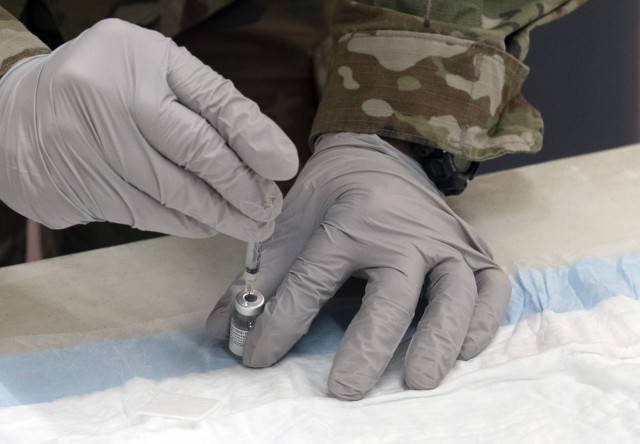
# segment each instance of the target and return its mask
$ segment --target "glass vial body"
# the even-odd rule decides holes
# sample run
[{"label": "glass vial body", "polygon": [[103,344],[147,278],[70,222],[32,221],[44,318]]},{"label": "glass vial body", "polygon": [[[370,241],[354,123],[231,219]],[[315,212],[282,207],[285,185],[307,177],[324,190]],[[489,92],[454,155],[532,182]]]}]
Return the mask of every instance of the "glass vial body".
[{"label": "glass vial body", "polygon": [[265,301],[263,296],[257,289],[250,292],[242,291],[236,295],[235,307],[235,311],[231,320],[229,336],[229,350],[235,355],[240,358],[242,357],[246,338],[249,332],[254,328],[258,315],[262,313]]}]

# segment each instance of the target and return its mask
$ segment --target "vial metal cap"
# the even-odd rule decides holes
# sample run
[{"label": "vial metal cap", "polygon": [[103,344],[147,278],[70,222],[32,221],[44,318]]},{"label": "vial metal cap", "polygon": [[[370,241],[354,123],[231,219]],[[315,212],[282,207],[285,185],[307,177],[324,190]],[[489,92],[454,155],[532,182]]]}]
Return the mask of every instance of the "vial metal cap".
[{"label": "vial metal cap", "polygon": [[258,316],[263,310],[265,302],[265,299],[261,292],[253,289],[251,292],[241,291],[236,295],[235,308],[238,313],[247,316]]}]

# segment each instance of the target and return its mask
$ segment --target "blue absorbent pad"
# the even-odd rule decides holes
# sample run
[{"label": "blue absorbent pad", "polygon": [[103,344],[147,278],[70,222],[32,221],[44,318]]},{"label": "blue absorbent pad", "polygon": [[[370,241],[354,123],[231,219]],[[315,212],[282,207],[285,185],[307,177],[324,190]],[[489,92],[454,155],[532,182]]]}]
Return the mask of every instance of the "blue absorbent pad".
[{"label": "blue absorbent pad", "polygon": [[[64,348],[4,356],[0,357],[0,408],[52,401],[64,397],[82,395],[118,386],[135,377],[147,378],[157,380],[241,365],[227,350],[225,346],[206,336],[203,330],[151,335],[125,339],[86,343]],[[591,308],[607,298],[618,295],[639,299],[640,287],[640,256],[624,256],[614,259],[586,258],[571,266],[555,267],[544,270],[522,270],[510,277],[513,286],[512,297],[502,324],[514,324],[533,314],[548,310],[560,313]],[[333,305],[318,316],[310,330],[292,350],[299,354],[327,354],[335,351],[349,321],[358,309],[359,303],[348,300]],[[406,335],[411,336],[412,328]]]}]

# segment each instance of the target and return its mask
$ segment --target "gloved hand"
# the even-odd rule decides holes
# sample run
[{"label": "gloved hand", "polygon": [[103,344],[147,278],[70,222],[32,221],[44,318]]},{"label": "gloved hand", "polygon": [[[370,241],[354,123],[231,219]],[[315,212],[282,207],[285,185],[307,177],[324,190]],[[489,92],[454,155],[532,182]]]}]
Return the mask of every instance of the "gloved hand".
[{"label": "gloved hand", "polygon": [[[321,307],[351,275],[362,274],[368,280],[361,308],[349,326],[335,356],[329,379],[329,392],[340,398],[354,400],[362,398],[379,379],[411,322],[424,281],[428,305],[408,348],[405,360],[405,382],[412,389],[428,389],[437,387],[458,357],[469,360],[483,350],[495,334],[510,298],[511,291],[508,277],[492,260],[488,249],[474,230],[451,210],[419,165],[376,136],[350,133],[335,133],[322,136],[316,150],[285,199],[283,213],[277,218],[274,236],[264,244],[259,276],[254,288],[260,289],[268,300],[245,344],[243,362],[246,366],[263,367],[275,363],[304,335]],[[237,281],[221,299],[207,321],[207,332],[222,339],[227,335],[234,296],[240,288]]]},{"label": "gloved hand", "polygon": [[292,143],[274,123],[260,112],[256,104],[240,94],[231,83],[200,62],[185,49],[159,34],[119,20],[111,19],[99,23],[49,55],[36,56],[19,62],[0,80],[0,198],[17,212],[55,229],[92,221],[108,221],[130,225],[137,228],[190,237],[209,236],[219,231],[245,240],[262,240],[272,233],[274,219],[281,210],[282,197],[273,180],[285,180],[294,176],[298,167],[297,153]]}]

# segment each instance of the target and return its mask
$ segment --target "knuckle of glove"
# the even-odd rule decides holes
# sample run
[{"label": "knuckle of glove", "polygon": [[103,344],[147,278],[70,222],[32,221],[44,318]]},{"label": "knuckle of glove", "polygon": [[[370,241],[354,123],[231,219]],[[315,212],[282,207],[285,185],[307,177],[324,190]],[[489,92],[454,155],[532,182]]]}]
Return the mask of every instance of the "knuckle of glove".
[{"label": "knuckle of glove", "polygon": [[223,296],[220,299],[213,310],[209,315],[206,321],[206,331],[208,335],[221,340],[227,340],[229,336],[229,328],[232,315],[233,316],[235,304],[235,295],[242,289],[242,285],[232,285],[227,290]]},{"label": "knuckle of glove", "polygon": [[229,329],[230,319],[234,311],[227,306],[217,306],[210,314],[206,322],[206,331],[208,335],[221,340],[226,340],[229,336]]}]

